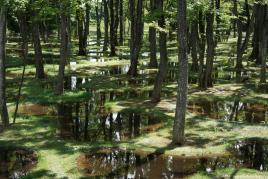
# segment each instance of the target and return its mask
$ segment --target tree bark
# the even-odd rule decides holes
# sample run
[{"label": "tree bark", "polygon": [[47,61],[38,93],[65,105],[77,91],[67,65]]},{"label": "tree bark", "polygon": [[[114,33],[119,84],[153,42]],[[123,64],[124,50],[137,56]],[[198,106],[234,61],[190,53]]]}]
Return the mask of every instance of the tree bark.
[{"label": "tree bark", "polygon": [[[131,25],[131,32],[130,49],[130,53],[131,63],[130,68],[128,72],[129,75],[133,77],[137,76],[137,70],[139,54],[141,49],[142,44],[143,32],[144,27],[143,20],[143,0],[129,0],[130,17]],[[135,6],[137,3],[137,7]]]},{"label": "tree bark", "polygon": [[97,31],[96,29],[97,33],[97,41],[99,42],[101,38],[101,26],[100,28],[101,22],[101,16],[99,12],[99,3],[97,3],[97,6],[95,8],[96,13],[97,27],[96,25]]},{"label": "tree bark", "polygon": [[[241,82],[242,68],[243,68],[242,61],[243,55],[246,49],[250,38],[250,33],[251,35],[253,21],[251,20],[249,16],[247,16],[247,25],[246,34],[244,40],[243,39],[242,22],[242,18],[240,17],[239,16],[237,9],[234,9],[235,16],[237,17],[236,24],[237,22],[237,32],[238,36],[237,41],[237,50],[236,75],[236,82],[239,83]],[[245,1],[246,6],[248,6],[247,3],[249,2],[246,0]],[[234,0],[234,4],[237,4],[237,0]],[[237,7],[237,5],[234,6]]]},{"label": "tree bark", "polygon": [[[160,47],[160,63],[158,72],[155,80],[153,93],[152,94],[152,101],[155,102],[159,102],[161,97],[161,93],[162,87],[167,71],[168,66],[167,47],[166,41],[167,37],[167,35],[165,31],[160,31],[159,43]],[[157,8],[159,13],[161,13],[160,18],[158,21],[159,27],[163,28],[164,30],[165,26],[165,20],[163,8],[163,0],[155,0],[156,3],[158,7]]]},{"label": "tree bark", "polygon": [[[33,35],[34,49],[35,53],[34,57],[35,57],[36,76],[37,79],[41,79],[45,78],[45,74],[44,70],[43,61],[42,49],[40,39],[39,25],[37,21],[34,20],[33,23],[33,27],[32,31]],[[34,14],[36,15],[35,11]]]},{"label": "tree bark", "polygon": [[185,140],[185,136],[184,132],[185,128],[185,119],[186,111],[188,87],[188,69],[187,48],[187,32],[186,11],[186,0],[178,0],[178,34],[179,50],[179,54],[178,85],[177,99],[176,106],[175,116],[173,128],[173,138],[172,140],[174,144],[178,144],[181,145],[183,144]]},{"label": "tree bark", "polygon": [[103,50],[106,51],[108,50],[109,36],[109,14],[108,7],[108,3],[107,1],[109,0],[103,0],[104,12],[104,27],[105,31],[104,36],[104,43]]},{"label": "tree bark", "polygon": [[61,4],[61,38],[60,57],[60,61],[58,74],[57,85],[55,90],[55,94],[58,95],[59,95],[63,94],[64,82],[64,75],[66,62],[68,58],[69,54],[69,29],[68,25],[69,21],[68,17],[66,14],[64,5],[65,6],[69,7],[67,5]]},{"label": "tree bark", "polygon": [[124,12],[123,5],[124,1],[122,0],[120,0],[119,3],[119,30],[120,28],[119,35],[119,44],[122,45],[123,45],[124,41]]},{"label": "tree bark", "polygon": [[111,47],[110,56],[114,56],[116,55],[115,48],[116,43],[115,40],[115,22],[114,7],[114,0],[110,0],[109,6],[110,8],[110,45]]},{"label": "tree bark", "polygon": [[260,35],[261,36],[259,44],[259,58],[261,61],[261,66],[260,79],[260,83],[266,83],[266,68],[267,50],[267,45],[268,37],[267,39],[268,33],[268,13],[267,4],[263,4],[265,5],[262,5],[262,9],[263,21],[259,22],[260,24],[261,22],[262,29]]},{"label": "tree bark", "polygon": [[203,84],[204,74],[204,62],[205,50],[206,44],[205,29],[204,16],[203,12],[200,11],[199,14],[199,31],[200,35],[199,48],[199,71],[198,69],[199,77],[199,86],[200,88],[204,88],[204,82]]},{"label": "tree bark", "polygon": [[[150,51],[150,58],[149,67],[153,68],[157,68],[158,64],[157,61],[156,50],[157,52],[156,43],[156,29],[153,27],[149,27],[149,35]],[[156,10],[156,0],[150,0],[150,11],[151,11],[150,13],[154,15],[154,14]]]},{"label": "tree bark", "polygon": [[2,122],[4,127],[7,127],[9,124],[9,120],[7,107],[6,102],[6,86],[5,65],[5,54],[6,36],[6,9],[5,5],[2,5],[1,9],[0,7],[0,110]]},{"label": "tree bark", "polygon": [[197,53],[198,49],[198,22],[197,20],[193,20],[191,27],[191,49],[192,63],[191,70],[195,72],[198,72],[198,57]]},{"label": "tree bark", "polygon": [[206,67],[204,79],[204,89],[206,89],[213,86],[212,72],[213,68],[214,55],[215,47],[213,31],[214,17],[214,11],[213,13],[214,4],[213,0],[211,0],[210,9],[210,10],[206,15],[207,27],[206,31],[207,41],[207,52],[206,63]]}]

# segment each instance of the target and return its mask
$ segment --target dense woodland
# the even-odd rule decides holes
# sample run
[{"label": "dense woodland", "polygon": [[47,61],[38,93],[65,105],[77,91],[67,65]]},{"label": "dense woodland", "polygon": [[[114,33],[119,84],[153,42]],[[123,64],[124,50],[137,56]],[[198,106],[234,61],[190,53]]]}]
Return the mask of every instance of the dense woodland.
[{"label": "dense woodland", "polygon": [[268,36],[268,2],[264,0],[37,0],[1,0],[0,5],[0,106],[1,110],[0,135],[0,178],[89,178],[93,177],[114,178],[251,178],[266,178],[268,174],[268,101],[267,66]]}]

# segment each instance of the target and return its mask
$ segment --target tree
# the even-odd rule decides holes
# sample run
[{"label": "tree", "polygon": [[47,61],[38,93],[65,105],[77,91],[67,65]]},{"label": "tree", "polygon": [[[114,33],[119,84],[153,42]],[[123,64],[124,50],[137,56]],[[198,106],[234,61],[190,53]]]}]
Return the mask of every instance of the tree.
[{"label": "tree", "polygon": [[2,5],[2,7],[0,3],[0,107],[1,117],[4,127],[7,127],[9,124],[9,120],[7,107],[6,102],[6,87],[5,66],[5,53],[6,35],[6,9],[5,5]]},{"label": "tree", "polygon": [[116,54],[115,49],[116,41],[115,37],[116,39],[115,30],[115,20],[114,5],[114,0],[110,0],[109,6],[110,10],[110,45],[111,47],[110,56],[115,56]]},{"label": "tree", "polygon": [[108,0],[103,0],[104,12],[104,30],[105,28],[104,33],[104,41],[103,50],[106,51],[107,51],[108,47],[109,39],[109,17],[108,4]]},{"label": "tree", "polygon": [[[247,25],[246,34],[243,41],[243,37],[243,17],[240,16],[238,12],[237,5],[237,0],[233,0],[234,6],[234,13],[237,18],[236,17],[237,35],[238,35],[237,39],[236,66],[236,82],[239,83],[241,82],[241,75],[243,66],[242,63],[243,55],[246,49],[250,38],[250,33],[251,35],[253,21],[250,19],[250,15],[247,15],[247,19],[246,23]],[[249,11],[248,6],[248,0],[245,0],[246,11]],[[247,14],[249,14],[248,12]]]},{"label": "tree", "polygon": [[263,4],[261,10],[262,16],[262,20],[260,22],[262,27],[260,35],[259,50],[259,58],[261,61],[261,68],[260,79],[260,83],[266,83],[266,66],[267,52],[268,32],[268,11],[267,4]]},{"label": "tree", "polygon": [[188,87],[188,69],[187,48],[187,32],[186,11],[186,0],[178,0],[178,35],[179,61],[178,72],[178,85],[177,98],[175,116],[173,128],[173,136],[172,140],[174,144],[177,144],[182,145],[184,142],[185,138],[184,134],[185,124],[185,119],[186,111]]},{"label": "tree", "polygon": [[[156,28],[152,26],[150,26],[149,29],[149,35],[150,51],[150,60],[149,67],[153,68],[157,68],[158,64],[157,63],[157,58],[156,53],[157,49],[156,44]],[[150,0],[150,12],[151,16],[154,16],[156,12],[156,0]]]},{"label": "tree", "polygon": [[[35,55],[34,54],[35,58],[36,73],[36,77],[37,79],[41,79],[45,78],[45,74],[44,70],[43,61],[42,49],[40,39],[40,34],[39,25],[37,19],[35,18],[34,20],[33,18],[32,27],[33,25],[32,30],[33,40]],[[36,10],[33,10],[33,17],[37,17],[37,13]]]},{"label": "tree", "polygon": [[162,87],[167,71],[168,66],[167,47],[166,41],[167,37],[167,33],[165,31],[165,18],[163,8],[163,0],[155,0],[156,6],[157,4],[157,9],[160,14],[160,16],[158,22],[160,29],[159,41],[160,51],[160,60],[159,69],[155,80],[153,93],[152,94],[152,101],[155,102],[159,102],[160,100]]},{"label": "tree", "polygon": [[131,20],[131,31],[130,50],[130,57],[131,63],[130,68],[128,72],[129,75],[133,77],[137,76],[137,70],[139,54],[141,49],[143,36],[143,31],[144,27],[143,20],[143,0],[129,0],[130,22]]},{"label": "tree", "polygon": [[61,24],[60,22],[61,28],[61,37],[60,56],[59,69],[58,74],[57,85],[55,90],[55,94],[57,95],[61,95],[63,92],[64,84],[63,86],[64,80],[64,75],[66,62],[68,58],[69,54],[69,33],[70,35],[69,28],[69,19],[67,15],[68,11],[67,10],[70,5],[68,2],[61,2],[60,6],[60,12]]}]

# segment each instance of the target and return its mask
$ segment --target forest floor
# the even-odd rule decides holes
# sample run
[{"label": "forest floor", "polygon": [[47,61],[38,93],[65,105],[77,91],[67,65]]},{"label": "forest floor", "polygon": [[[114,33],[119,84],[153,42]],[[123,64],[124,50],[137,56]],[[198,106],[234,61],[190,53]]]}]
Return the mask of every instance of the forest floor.
[{"label": "forest floor", "polygon": [[[266,90],[258,85],[258,74],[259,68],[251,64],[244,64],[246,71],[251,72],[251,76],[246,83],[236,84],[233,80],[225,79],[226,74],[232,75],[234,70],[229,67],[231,57],[227,56],[236,39],[232,39],[219,45],[217,49],[217,66],[219,70],[218,79],[214,87],[204,91],[199,90],[196,84],[189,82],[189,102],[194,104],[188,106],[186,125],[186,142],[184,146],[171,146],[172,128],[176,98],[176,69],[176,65],[171,64],[176,61],[176,49],[174,49],[174,42],[169,42],[169,49],[174,56],[170,56],[170,79],[166,81],[163,90],[163,100],[157,104],[151,103],[148,94],[154,87],[150,80],[154,79],[156,69],[147,69],[148,57],[145,49],[143,61],[139,67],[139,76],[134,85],[128,81],[132,80],[123,72],[129,64],[128,60],[123,57],[127,55],[127,47],[121,47],[122,53],[122,59],[106,57],[99,61],[91,54],[87,58],[79,57],[70,60],[76,63],[68,67],[66,76],[74,76],[84,79],[90,78],[90,81],[71,91],[66,91],[64,95],[59,97],[54,96],[53,91],[58,65],[52,60],[58,56],[58,51],[43,47],[46,61],[45,69],[48,78],[38,81],[34,77],[34,67],[32,63],[26,65],[26,76],[22,92],[22,101],[17,122],[0,134],[0,146],[21,146],[29,148],[37,152],[38,158],[37,166],[24,178],[83,178],[84,174],[77,166],[77,158],[86,151],[98,147],[116,147],[149,152],[149,153],[160,152],[165,154],[186,157],[200,157],[227,156],[231,155],[230,150],[237,142],[252,139],[268,141],[267,110],[264,116],[264,121],[253,123],[245,122],[244,114],[238,113],[237,120],[221,120],[227,111],[222,109],[228,104],[236,101],[240,104],[249,104],[258,111],[264,111],[268,104],[268,94]],[[120,142],[98,141],[78,141],[71,139],[63,139],[60,135],[58,118],[55,111],[55,103],[74,103],[83,102],[93,97],[85,90],[87,87],[99,93],[107,93],[111,92],[118,93],[120,97],[114,100],[106,100],[105,107],[108,111],[117,112],[129,110],[160,118],[165,122],[160,126],[150,132],[129,140]],[[244,168],[237,169],[232,166],[216,169],[213,173],[199,172],[187,177],[192,178],[215,178],[219,177],[230,178],[264,178],[268,176],[268,172]],[[15,96],[21,73],[21,62],[17,56],[9,56],[7,75],[8,86],[7,90],[10,116],[12,116],[14,109]],[[23,110],[24,106],[36,106],[50,106],[43,111]],[[16,43],[8,43],[8,53],[17,48]],[[206,114],[205,108],[210,105],[212,112]],[[135,97],[124,97],[124,94],[132,94],[134,89]],[[90,46],[94,54],[98,47]],[[223,108],[215,107],[215,104],[223,104]],[[196,78],[196,74],[191,77]]]}]

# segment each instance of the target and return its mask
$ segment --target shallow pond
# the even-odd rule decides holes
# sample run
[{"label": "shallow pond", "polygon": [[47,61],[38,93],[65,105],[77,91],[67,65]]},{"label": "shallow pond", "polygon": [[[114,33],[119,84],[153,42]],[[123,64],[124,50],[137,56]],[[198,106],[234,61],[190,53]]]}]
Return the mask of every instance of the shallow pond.
[{"label": "shallow pond", "polygon": [[246,103],[238,101],[190,101],[188,104],[188,111],[192,112],[198,115],[202,115],[217,119],[228,121],[244,122],[251,123],[267,123],[268,121],[268,106],[260,104]]},{"label": "shallow pond", "polygon": [[148,153],[140,151],[132,151],[116,148],[107,148],[97,149],[82,155],[77,159],[78,168],[82,170],[87,176],[94,176],[110,178],[183,178],[198,172],[204,172],[212,176],[215,170],[231,167],[232,168],[248,168],[263,171],[263,170],[267,171],[268,159],[267,161],[268,147],[267,143],[260,142],[253,140],[248,141],[239,141],[229,149],[231,151],[219,156],[190,157],[166,155],[161,153]]},{"label": "shallow pond", "polygon": [[18,179],[22,177],[27,175],[27,174],[37,163],[37,158],[36,154],[32,151],[27,149],[10,147],[3,148],[5,147],[0,147],[0,178],[3,179],[7,178],[12,179]]}]

